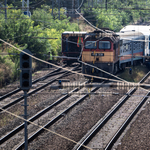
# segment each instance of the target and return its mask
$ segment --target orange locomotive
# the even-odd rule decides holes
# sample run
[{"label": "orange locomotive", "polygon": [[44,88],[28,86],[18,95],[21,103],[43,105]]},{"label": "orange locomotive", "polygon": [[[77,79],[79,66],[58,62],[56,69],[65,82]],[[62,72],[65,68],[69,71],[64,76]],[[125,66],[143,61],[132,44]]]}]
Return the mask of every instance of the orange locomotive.
[{"label": "orange locomotive", "polygon": [[147,56],[148,51],[145,50],[147,50],[147,46],[145,41],[147,37],[146,37],[148,33],[146,35],[142,32],[136,31],[135,30],[129,31],[123,31],[116,33],[112,31],[106,30],[102,31],[95,31],[86,35],[83,46],[82,55],[82,61],[84,62],[82,66],[82,72],[85,74],[91,74],[103,77],[108,77],[109,73],[114,74],[118,72],[118,70],[124,70],[126,66],[135,65],[139,63],[144,63],[146,62],[144,56]]},{"label": "orange locomotive", "polygon": [[[84,45],[82,53],[82,61],[86,63],[94,66],[110,73],[114,74],[118,71],[119,67],[119,55],[118,57],[120,50],[120,39],[118,35],[116,33],[112,32],[107,32],[95,31],[93,32],[88,34],[85,39],[84,41]],[[82,72],[85,74],[94,74],[94,75],[107,77],[109,75],[105,73],[104,72],[94,68],[94,67],[92,68],[91,66],[83,64],[82,67]]]}]

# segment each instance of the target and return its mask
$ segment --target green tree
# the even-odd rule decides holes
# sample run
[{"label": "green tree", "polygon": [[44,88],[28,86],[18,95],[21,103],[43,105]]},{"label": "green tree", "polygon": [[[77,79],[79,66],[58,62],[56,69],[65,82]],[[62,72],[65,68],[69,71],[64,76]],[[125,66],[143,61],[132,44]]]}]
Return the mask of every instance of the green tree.
[{"label": "green tree", "polygon": [[0,38],[6,40],[10,42],[11,41],[15,43],[19,43],[17,44],[21,46],[27,45],[27,49],[28,49],[33,53],[37,55],[41,58],[42,58],[41,52],[42,53],[46,52],[47,40],[41,40],[35,37],[37,37],[39,33],[39,32],[43,32],[42,28],[39,26],[34,27],[34,21],[29,18],[29,17],[22,14],[21,10],[17,10],[9,9],[7,14],[8,18],[6,23],[3,17],[0,21],[1,21],[0,32],[1,32],[0,37]]}]

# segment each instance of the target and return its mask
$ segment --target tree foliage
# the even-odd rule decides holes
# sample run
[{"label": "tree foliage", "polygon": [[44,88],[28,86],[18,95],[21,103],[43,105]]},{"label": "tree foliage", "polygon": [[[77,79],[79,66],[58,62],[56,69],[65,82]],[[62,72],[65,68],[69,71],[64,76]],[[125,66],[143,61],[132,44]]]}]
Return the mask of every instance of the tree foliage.
[{"label": "tree foliage", "polygon": [[[8,41],[12,43],[17,43],[22,47],[26,45],[26,48],[30,50],[33,53],[40,58],[43,58],[43,55],[48,53],[46,52],[51,51],[52,53],[57,55],[60,51],[61,37],[61,33],[65,31],[65,30],[72,31],[78,30],[78,26],[74,23],[70,23],[69,20],[64,13],[63,9],[61,9],[60,21],[57,14],[53,18],[51,14],[51,10],[50,6],[44,5],[42,5],[41,8],[38,8],[34,10],[32,15],[33,16],[29,17],[23,14],[21,10],[9,9],[8,8],[7,15],[7,20],[5,20],[4,15],[1,14],[1,20],[0,29],[1,35],[0,33],[0,38]],[[58,38],[56,39],[48,39],[50,38]],[[11,5],[7,7],[14,7]]]},{"label": "tree foliage", "polygon": [[[60,21],[58,18],[58,9],[54,9],[53,16],[52,15],[52,11],[51,7],[46,5],[43,5],[39,7],[41,8],[37,8],[33,10],[32,9],[32,13],[31,17],[28,16],[23,13],[21,9],[7,9],[7,19],[5,19],[5,10],[2,10],[2,13],[0,13],[0,38],[23,50],[24,49],[29,49],[33,54],[35,56],[42,59],[46,59],[47,60],[45,57],[48,53],[50,50],[54,56],[60,54],[61,50],[61,34],[66,30],[70,31],[74,31],[78,30],[78,27],[77,23],[71,23],[69,18],[64,14],[65,10],[61,7],[60,14]],[[18,74],[17,68],[19,68],[19,55],[19,51],[7,46],[1,42],[0,43],[0,48],[1,46],[0,52],[4,52],[8,54],[9,55],[4,56],[0,56],[0,64],[6,64],[2,66],[7,66],[8,70],[10,70],[10,76],[11,76],[13,80]],[[6,7],[10,8],[14,8],[13,4]],[[18,2],[17,0],[15,1]],[[1,80],[1,75],[0,78]]]},{"label": "tree foliage", "polygon": [[106,1],[102,0],[95,0],[93,6],[95,7],[92,7],[91,3],[88,2],[84,4],[83,14],[84,12],[86,18],[95,25],[101,28],[110,28],[111,30],[118,31],[124,26],[128,25],[129,24],[135,24],[144,22],[149,20],[149,10],[150,0],[144,1],[144,2],[141,0],[137,1],[133,0],[124,0],[126,1],[120,0],[107,0],[107,4],[106,6]]}]

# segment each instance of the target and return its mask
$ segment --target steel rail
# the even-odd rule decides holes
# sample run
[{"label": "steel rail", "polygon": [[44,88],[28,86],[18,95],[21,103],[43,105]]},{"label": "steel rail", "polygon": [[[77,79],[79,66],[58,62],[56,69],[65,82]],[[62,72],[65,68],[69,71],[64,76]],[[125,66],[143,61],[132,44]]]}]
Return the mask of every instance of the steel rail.
[{"label": "steel rail", "polygon": [[[114,114],[126,101],[136,90],[136,87],[135,87],[131,89],[126,93],[127,94],[123,96],[121,101],[103,118],[103,120],[100,119],[92,128],[91,130],[87,132],[87,134],[77,143],[80,143],[80,145],[78,144],[75,145],[73,149],[74,150],[79,150],[83,148],[82,144],[83,145],[86,145],[96,134],[107,122]],[[140,81],[139,83],[141,83],[145,81],[148,77],[150,73],[150,70]],[[110,149],[112,145],[111,141],[114,142],[117,138],[118,137],[114,137],[107,146],[109,148],[105,150],[109,150]],[[122,130],[115,135],[117,136],[122,133],[123,129],[119,129]],[[145,101],[140,102],[143,104]],[[137,108],[140,108],[141,104],[140,106]],[[146,96],[145,96],[146,98],[148,97]]]},{"label": "steel rail", "polygon": [[146,95],[134,110],[126,120],[117,132],[110,141],[105,148],[105,150],[110,150],[114,144],[123,132],[126,128],[133,118],[138,112],[148,98],[148,97],[150,94],[150,93],[149,91]]},{"label": "steel rail", "polygon": [[82,145],[86,145],[96,134],[107,122],[113,115],[126,101],[130,96],[131,94],[135,92],[135,89],[131,89],[133,90],[128,91],[126,94],[118,104],[102,119],[104,120],[99,119],[101,120],[97,122],[92,128],[93,129],[89,131],[78,143],[80,143],[80,146],[79,144],[75,145],[75,148],[74,146],[73,150],[77,150],[82,149]]},{"label": "steel rail", "polygon": [[139,83],[143,83],[148,77],[150,74],[150,70],[140,81]]},{"label": "steel rail", "polygon": [[[51,77],[49,76],[53,74],[51,73],[54,73],[60,70],[60,68],[57,69],[53,71],[52,71],[46,75],[37,79],[32,82],[32,84],[34,84],[41,80],[43,80],[49,77]],[[19,88],[16,89],[0,97],[0,101],[1,101],[6,98],[22,90]]]},{"label": "steel rail", "polygon": [[[28,97],[29,96],[44,88],[50,84],[54,82],[58,79],[61,78],[70,73],[68,70],[67,72],[66,72],[59,76],[51,80],[47,83],[46,83],[38,88],[28,93]],[[22,96],[17,99],[2,107],[2,108],[1,110],[0,108],[0,112],[2,112],[2,109],[7,109],[8,108],[21,101],[24,97]],[[73,70],[74,70],[80,66],[77,66],[72,69]]]},{"label": "steel rail", "polygon": [[[45,125],[44,124],[43,128],[41,128],[31,136],[28,138],[28,143],[30,143],[32,141],[40,134],[44,131],[44,128],[47,128],[51,126],[52,125],[62,117],[65,116],[63,114],[67,113],[67,112],[81,102],[88,96],[90,95],[88,94],[87,94],[83,96],[77,101],[68,108],[66,109],[62,112],[60,113],[62,114],[57,115],[54,119],[50,121]],[[16,149],[17,150],[21,150],[24,146],[25,143],[24,142],[20,144]],[[94,92],[100,88],[95,87],[97,88],[95,88],[92,90],[90,91]]]},{"label": "steel rail", "polygon": [[[80,89],[78,88],[76,88],[72,90],[67,94],[66,94],[62,97],[60,98],[52,104],[39,112],[29,119],[27,120],[29,121],[31,121],[27,123],[30,124],[30,122],[32,122],[39,118],[40,117],[44,114],[46,113],[55,106],[59,104],[66,99],[71,96],[71,93],[76,92]],[[24,128],[24,123],[23,123],[17,127],[6,135],[0,139],[0,144],[2,144],[7,141],[7,140],[13,136],[18,132]],[[90,81],[87,81],[82,84],[86,83],[85,84],[89,82]]]}]

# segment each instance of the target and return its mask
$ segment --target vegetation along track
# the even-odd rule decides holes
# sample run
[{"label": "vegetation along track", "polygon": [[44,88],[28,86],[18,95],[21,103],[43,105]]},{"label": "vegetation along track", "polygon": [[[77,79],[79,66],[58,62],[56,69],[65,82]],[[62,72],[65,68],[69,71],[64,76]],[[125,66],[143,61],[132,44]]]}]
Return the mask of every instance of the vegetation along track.
[{"label": "vegetation along track", "polygon": [[[140,88],[136,89],[137,88],[132,88],[112,107],[112,109],[107,112],[104,117],[99,120],[81,139],[78,143],[80,143],[81,144],[76,144],[73,149],[73,150],[86,149],[82,146],[85,145],[92,149],[103,149],[107,150],[111,149],[114,144],[119,137],[127,126],[131,121],[145,102],[147,99],[150,93],[150,92],[144,89]],[[138,83],[140,83],[144,82],[149,76],[150,72],[148,72],[144,78]]]},{"label": "vegetation along track", "polygon": [[[28,96],[29,96],[37,92],[46,87],[50,84],[51,84],[56,81],[56,80],[65,76],[68,75],[69,72],[68,71],[58,72],[60,70],[56,69],[58,70],[53,71],[45,76],[42,77],[34,81],[33,82],[32,88],[33,87],[35,88],[33,89],[31,89],[29,93],[28,92]],[[20,95],[23,95],[23,93],[20,89],[16,89],[16,90],[11,92],[8,94],[1,97],[0,102],[1,100],[0,106],[2,109],[6,109],[14,105],[22,100],[23,100],[24,97]],[[74,66],[72,70],[75,70],[80,66],[76,66],[75,68]],[[52,77],[55,76],[57,77]],[[0,112],[2,111],[1,109]],[[42,86],[40,85],[42,84]],[[41,82],[42,80],[42,83]]]},{"label": "vegetation along track", "polygon": [[[88,94],[80,96],[76,95],[71,95],[71,93],[79,91],[79,88],[75,88],[75,89],[69,92],[69,94],[67,94],[64,96],[60,98],[52,104],[46,108],[39,112],[28,120],[32,122],[34,121],[35,124],[38,124],[43,126],[46,128],[52,125],[61,118],[62,118],[65,113],[66,113],[72,108],[85,99],[88,95]],[[22,124],[16,128],[12,131],[2,138],[0,139],[0,143],[4,149],[21,149],[24,145],[23,139],[22,141],[19,140],[22,139],[24,134],[23,133],[24,131],[22,130],[24,126],[24,124]],[[30,142],[37,137],[40,133],[44,131],[44,130],[34,126],[30,124],[28,127],[29,133],[30,133],[29,136],[28,142]],[[18,144],[18,141],[23,142],[17,147],[16,145]],[[93,92],[99,88],[93,88],[92,90]],[[80,91],[83,90],[85,91],[85,89],[80,89]],[[86,84],[88,82],[87,80]]]}]

